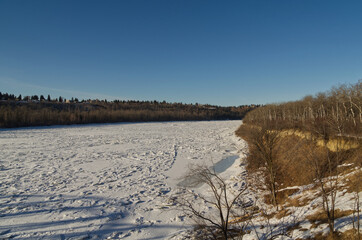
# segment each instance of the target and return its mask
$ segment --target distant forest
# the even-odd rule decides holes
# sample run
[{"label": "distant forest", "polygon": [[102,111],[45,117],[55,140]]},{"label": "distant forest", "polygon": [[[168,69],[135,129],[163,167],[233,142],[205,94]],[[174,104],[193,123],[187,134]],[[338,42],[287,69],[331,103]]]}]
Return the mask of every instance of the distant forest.
[{"label": "distant forest", "polygon": [[194,104],[172,103],[153,101],[123,101],[117,100],[113,101],[101,100],[83,100],[79,101],[78,98],[66,99],[62,97],[52,99],[49,94],[46,98],[42,95],[25,96],[3,93],[0,92],[0,128],[7,128],[33,126],[65,125],[76,124],[101,123],[132,122],[172,121],[211,120],[231,120],[242,119],[247,112],[258,107],[257,105],[245,105],[237,107],[224,107],[209,105]]}]

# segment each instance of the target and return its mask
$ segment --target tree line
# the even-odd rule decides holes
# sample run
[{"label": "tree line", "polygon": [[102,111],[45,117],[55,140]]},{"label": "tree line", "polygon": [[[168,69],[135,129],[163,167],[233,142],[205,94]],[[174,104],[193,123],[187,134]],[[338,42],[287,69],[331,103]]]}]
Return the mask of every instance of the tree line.
[{"label": "tree line", "polygon": [[294,128],[306,130],[310,130],[317,125],[322,125],[327,123],[331,126],[333,125],[335,129],[329,129],[334,131],[334,134],[356,134],[361,135],[362,127],[362,79],[355,84],[349,85],[342,85],[338,87],[334,87],[329,91],[323,93],[319,93],[314,96],[305,96],[302,100],[289,102],[278,104],[269,104],[251,112],[245,117],[244,122],[248,124],[265,125],[274,125],[275,128],[284,128],[282,129]]},{"label": "tree line", "polygon": [[[10,100],[11,101],[38,101],[57,102],[80,102],[77,98],[72,97],[70,100],[68,100],[61,96],[59,96],[59,98],[52,99],[50,95],[48,94],[46,99],[43,94],[39,96],[37,95],[26,96],[22,97],[21,93],[17,96],[13,94],[5,93],[1,93],[0,91],[0,100],[6,101]],[[85,100],[80,101],[83,102],[87,101]],[[90,100],[88,100],[88,101],[92,101]]]},{"label": "tree line", "polygon": [[4,128],[34,126],[64,125],[73,124],[104,123],[129,122],[171,121],[210,120],[231,120],[242,119],[248,111],[257,107],[256,105],[246,105],[235,107],[224,107],[209,105],[194,104],[172,103],[153,101],[125,101],[117,100],[113,101],[101,100],[85,100],[79,101],[76,97],[69,100],[62,97],[51,99],[49,95],[46,99],[42,94],[39,98],[37,95],[21,97],[6,93],[0,93],[0,127]]}]

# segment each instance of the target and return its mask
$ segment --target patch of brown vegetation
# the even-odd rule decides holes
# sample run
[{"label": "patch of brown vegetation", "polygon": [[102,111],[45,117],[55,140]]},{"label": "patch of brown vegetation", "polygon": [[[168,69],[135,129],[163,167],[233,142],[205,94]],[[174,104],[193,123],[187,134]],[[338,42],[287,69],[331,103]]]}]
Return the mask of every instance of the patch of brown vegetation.
[{"label": "patch of brown vegetation", "polygon": [[275,214],[275,216],[277,219],[281,219],[290,215],[291,215],[291,213],[290,209],[283,208],[285,209],[282,209]]},{"label": "patch of brown vegetation", "polygon": [[274,218],[281,219],[285,217],[290,216],[292,213],[290,209],[284,208],[282,209],[281,209],[277,211],[269,212],[263,211],[261,212],[261,216],[265,218],[266,219],[270,219]]},{"label": "patch of brown vegetation", "polygon": [[315,234],[315,236],[311,238],[308,238],[308,240],[336,240],[337,235],[335,234],[331,234],[325,235],[322,233],[319,233]]},{"label": "patch of brown vegetation", "polygon": [[283,204],[288,200],[291,198],[289,197],[298,192],[299,192],[299,188],[294,188],[292,189],[284,189],[277,192],[277,200],[279,204]]},{"label": "patch of brown vegetation", "polygon": [[361,185],[362,179],[362,169],[361,171],[362,165],[362,146],[355,151],[351,157],[351,162],[352,160],[353,165],[351,165],[349,169],[345,171],[345,174],[349,174],[344,180],[346,184],[346,188],[348,193],[356,192],[360,192],[362,189],[362,183]]},{"label": "patch of brown vegetation", "polygon": [[[291,134],[282,134],[275,148],[277,152],[275,162],[277,173],[276,180],[279,186],[285,187],[298,186],[314,183],[316,175],[316,168],[322,172],[332,172],[335,174],[345,174],[351,171],[353,167],[345,166],[337,168],[340,164],[349,163],[353,163],[353,166],[357,166],[362,167],[362,148],[360,143],[358,148],[346,150],[342,147],[336,152],[326,151],[326,147],[320,146],[314,141]],[[249,144],[249,155],[247,159],[247,170],[252,173],[258,171],[264,167],[263,162],[258,159],[258,155],[252,143],[253,134],[260,129],[255,126],[242,124],[236,132],[238,136],[246,140]],[[278,197],[283,203],[289,196],[289,194],[280,193]],[[336,164],[332,166],[328,165],[328,158],[334,160]],[[317,162],[319,166],[312,166]],[[326,177],[330,174],[325,173]],[[342,141],[344,144],[346,141]],[[334,169],[329,169],[331,167]]]},{"label": "patch of brown vegetation", "polygon": [[[277,201],[279,205],[282,205],[291,200],[290,196],[299,191],[298,187],[293,189],[284,189],[277,192],[276,197]],[[270,193],[264,195],[264,202],[268,204],[272,204],[271,199]]]},{"label": "patch of brown vegetation", "polygon": [[253,214],[245,214],[245,215],[231,219],[229,222],[230,224],[234,224],[247,221],[250,220],[253,216]]},{"label": "patch of brown vegetation", "polygon": [[[320,210],[311,215],[309,215],[306,217],[312,224],[312,228],[315,228],[322,224],[328,223],[328,218],[325,212],[326,211]],[[335,219],[336,219],[347,216],[353,214],[353,210],[344,210],[336,209],[334,215],[335,213]]]},{"label": "patch of brown vegetation", "polygon": [[309,202],[310,204],[311,199],[307,198],[308,197],[299,196],[298,197],[292,198],[287,199],[285,206],[288,207],[299,207],[306,206]]},{"label": "patch of brown vegetation", "polygon": [[354,192],[360,192],[361,190],[362,175],[362,171],[360,170],[359,170],[352,174],[346,178],[346,186],[347,192],[351,193]]},{"label": "patch of brown vegetation", "polygon": [[[278,162],[280,166],[280,172],[283,172],[279,177],[280,184],[284,187],[297,186],[304,185],[308,184],[312,182],[314,177],[314,173],[312,170],[307,158],[306,159],[306,154],[311,147],[311,143],[304,139],[301,139],[296,136],[287,136],[282,138],[280,142],[280,153],[278,156]],[[301,172],[302,168],[304,170]]]},{"label": "patch of brown vegetation", "polygon": [[308,240],[360,240],[360,237],[355,229],[351,229],[341,233],[341,232],[330,233],[326,235],[324,235],[321,233],[319,233],[315,234],[315,236],[311,238],[308,238]]},{"label": "patch of brown vegetation", "polygon": [[360,240],[361,236],[361,234],[358,234],[357,230],[355,229],[351,229],[349,230],[348,230],[342,233],[340,233],[339,240]]}]

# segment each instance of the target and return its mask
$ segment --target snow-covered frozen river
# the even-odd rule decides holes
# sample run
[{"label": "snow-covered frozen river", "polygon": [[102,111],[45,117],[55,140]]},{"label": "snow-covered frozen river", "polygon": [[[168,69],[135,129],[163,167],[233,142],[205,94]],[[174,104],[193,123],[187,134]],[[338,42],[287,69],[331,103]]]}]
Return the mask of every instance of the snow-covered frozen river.
[{"label": "snow-covered frozen river", "polygon": [[[209,122],[179,122],[157,123],[111,124],[80,126],[27,128],[12,130],[0,130],[0,238],[5,237],[36,239],[102,239],[106,238],[113,239],[159,239],[170,238],[187,227],[187,220],[177,212],[165,210],[168,197],[173,193],[190,163],[201,163],[210,164],[226,159],[232,165],[244,144],[233,134],[242,121],[213,121]],[[225,166],[218,167],[224,171]]]}]

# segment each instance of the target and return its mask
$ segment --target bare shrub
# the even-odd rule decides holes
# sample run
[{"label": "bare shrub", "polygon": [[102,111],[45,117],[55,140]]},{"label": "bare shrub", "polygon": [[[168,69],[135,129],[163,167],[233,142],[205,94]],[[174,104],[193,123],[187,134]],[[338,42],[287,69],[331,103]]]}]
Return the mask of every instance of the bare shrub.
[{"label": "bare shrub", "polygon": [[204,184],[208,187],[208,192],[204,194],[197,193],[195,190],[185,188],[184,194],[172,197],[172,200],[178,209],[191,216],[197,225],[202,227],[208,230],[208,233],[216,239],[221,235],[223,239],[228,239],[241,236],[246,225],[244,222],[238,222],[239,226],[237,227],[233,224],[233,220],[245,214],[245,209],[246,205],[242,198],[242,194],[246,191],[247,187],[246,184],[236,191],[231,188],[216,172],[205,166],[193,166],[189,171],[185,178],[188,182],[188,186],[198,186]]}]

